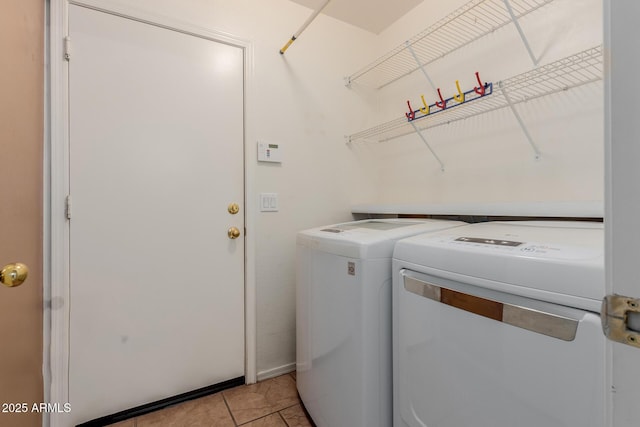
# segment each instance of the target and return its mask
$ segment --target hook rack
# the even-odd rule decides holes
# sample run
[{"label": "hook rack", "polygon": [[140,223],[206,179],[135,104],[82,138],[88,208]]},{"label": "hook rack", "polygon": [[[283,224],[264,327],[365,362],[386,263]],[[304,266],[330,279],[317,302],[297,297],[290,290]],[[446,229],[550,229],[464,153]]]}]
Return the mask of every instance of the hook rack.
[{"label": "hook rack", "polygon": [[370,64],[349,76],[345,79],[347,87],[354,82],[381,88],[419,69],[429,78],[424,67],[437,60],[511,23],[515,25],[533,62],[537,63],[518,20],[530,13],[552,2],[554,0],[472,0],[458,9]]},{"label": "hook rack", "polygon": [[[409,121],[403,116],[362,131],[353,134],[347,137],[349,142],[364,140],[388,141],[414,132],[451,123],[504,108],[509,107],[521,124],[523,130],[535,153],[539,157],[539,152],[526,128],[522,119],[516,111],[515,106],[524,102],[602,80],[603,76],[603,51],[602,46],[597,46],[499,82],[500,91],[496,91],[491,97],[486,96],[478,97],[476,102],[464,102],[455,108],[451,107],[437,112],[426,115],[418,122],[413,120]],[[473,92],[477,94],[476,89],[481,90],[477,86]]]},{"label": "hook rack", "polygon": [[[458,93],[444,100],[439,87],[437,90],[440,100],[431,105],[427,105],[422,94],[421,97],[424,107],[413,111],[409,100],[407,103],[409,110],[405,115],[409,121],[420,119],[431,115],[436,114],[478,99],[493,93],[493,83],[480,83],[480,88],[476,87],[465,92],[461,92],[458,81],[456,81],[456,85]],[[478,73],[475,73],[479,80]],[[423,115],[418,115],[419,112]],[[450,101],[456,101],[455,103]]]},{"label": "hook rack", "polygon": [[[447,103],[454,100],[457,102],[451,108],[461,105],[492,93],[492,83],[488,83],[482,84],[478,71],[475,74],[481,88],[476,87],[466,92],[462,92],[460,88],[459,81],[456,80],[456,86],[458,93],[447,99],[443,99],[440,88],[437,88],[438,95],[440,100],[431,105],[427,104],[422,94],[421,99],[424,107],[414,111],[409,100],[406,101],[410,112],[405,113],[407,120],[438,162],[442,171],[444,171],[444,165],[424,136],[423,132],[415,125],[414,120],[426,117],[433,114],[443,111],[447,108]],[[435,106],[439,108],[431,112],[431,107]],[[422,116],[416,117],[416,113],[422,113]],[[518,118],[517,112],[514,112]]]}]

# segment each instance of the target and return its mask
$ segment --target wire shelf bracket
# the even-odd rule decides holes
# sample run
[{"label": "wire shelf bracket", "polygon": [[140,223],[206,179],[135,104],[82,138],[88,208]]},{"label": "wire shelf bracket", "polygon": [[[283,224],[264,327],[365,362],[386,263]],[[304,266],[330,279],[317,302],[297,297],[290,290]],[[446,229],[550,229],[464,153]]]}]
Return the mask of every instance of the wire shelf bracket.
[{"label": "wire shelf bracket", "polygon": [[407,48],[410,52],[419,67],[427,80],[436,93],[437,89],[434,83],[427,72],[424,66],[421,62],[412,46],[411,45],[409,41],[405,42]]},{"label": "wire shelf bracket", "polygon": [[514,13],[512,6],[511,8],[510,0],[504,0],[505,6],[517,30],[528,53],[533,63],[534,67],[537,66],[538,62],[529,44],[526,36],[523,31],[517,18]]},{"label": "wire shelf bracket", "polygon": [[444,172],[444,165],[424,136],[421,130],[419,130],[415,124],[411,121],[409,122],[417,134],[430,151],[436,160],[437,160],[440,165],[440,169]]},{"label": "wire shelf bracket", "polygon": [[504,98],[513,114],[520,126],[527,140],[534,152],[535,157],[536,161],[540,159],[540,153],[529,132],[522,119],[516,109],[512,101],[509,97],[505,89],[501,80],[498,84]]}]

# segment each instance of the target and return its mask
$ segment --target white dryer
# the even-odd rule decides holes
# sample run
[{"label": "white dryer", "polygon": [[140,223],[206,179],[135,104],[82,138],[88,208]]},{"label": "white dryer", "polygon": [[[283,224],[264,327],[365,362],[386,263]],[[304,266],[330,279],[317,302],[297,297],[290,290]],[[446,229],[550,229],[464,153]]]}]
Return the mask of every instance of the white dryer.
[{"label": "white dryer", "polygon": [[297,237],[296,299],[297,303],[297,385],[300,396],[307,410],[318,427],[389,427],[392,421],[391,334],[391,258],[395,242],[403,237],[465,225],[461,222],[441,220],[381,219],[351,222],[317,228],[300,232]]},{"label": "white dryer", "polygon": [[395,248],[393,266],[394,427],[602,427],[605,423],[605,342],[598,314],[604,293],[604,232],[602,223],[572,222],[489,222],[470,225],[433,234],[420,235],[399,241]]}]

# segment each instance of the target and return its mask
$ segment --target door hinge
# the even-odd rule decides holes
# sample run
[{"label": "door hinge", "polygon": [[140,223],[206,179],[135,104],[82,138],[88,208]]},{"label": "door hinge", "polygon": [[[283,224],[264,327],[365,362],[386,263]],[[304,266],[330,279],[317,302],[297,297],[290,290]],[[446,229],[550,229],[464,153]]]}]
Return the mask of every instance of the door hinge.
[{"label": "door hinge", "polygon": [[65,207],[66,218],[70,220],[71,218],[72,210],[72,206],[71,195],[67,195],[66,198],[66,209]]},{"label": "door hinge", "polygon": [[[637,324],[640,319],[640,299],[617,295],[607,295],[603,300],[600,316],[604,335],[611,340],[617,342],[640,348],[640,328]],[[632,328],[628,327],[632,324]]]},{"label": "door hinge", "polygon": [[70,61],[71,55],[71,40],[69,36],[68,36],[64,38],[64,58],[66,61]]}]

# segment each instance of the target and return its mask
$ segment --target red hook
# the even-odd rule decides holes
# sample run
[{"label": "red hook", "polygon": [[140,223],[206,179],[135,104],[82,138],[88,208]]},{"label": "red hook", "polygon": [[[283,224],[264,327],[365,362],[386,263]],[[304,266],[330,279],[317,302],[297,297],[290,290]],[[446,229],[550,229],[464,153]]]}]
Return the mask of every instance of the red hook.
[{"label": "red hook", "polygon": [[441,94],[440,88],[437,89],[437,90],[440,100],[435,102],[436,106],[440,108],[441,109],[445,109],[446,107],[446,102],[443,98]]},{"label": "red hook", "polygon": [[475,74],[479,85],[481,86],[477,87],[474,87],[474,90],[478,95],[483,96],[484,96],[485,92],[485,84],[484,86],[477,71]]},{"label": "red hook", "polygon": [[412,108],[409,100],[407,100],[407,104],[409,109],[409,113],[405,113],[406,116],[408,120],[412,121],[415,117],[415,112]]}]

